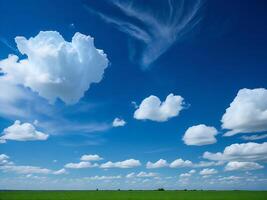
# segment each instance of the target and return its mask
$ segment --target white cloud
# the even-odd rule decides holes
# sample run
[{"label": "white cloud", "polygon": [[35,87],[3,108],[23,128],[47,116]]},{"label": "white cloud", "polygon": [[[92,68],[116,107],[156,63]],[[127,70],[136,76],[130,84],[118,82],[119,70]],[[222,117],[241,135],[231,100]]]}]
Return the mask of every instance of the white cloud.
[{"label": "white cloud", "polygon": [[28,87],[32,90],[48,100],[52,103],[58,98],[65,102],[67,104],[73,104],[78,102],[79,100],[89,88],[92,83],[97,83],[101,81],[106,67],[108,66],[108,60],[103,51],[95,48],[93,38],[77,32],[73,37],[71,42],[67,42],[57,31],[41,31],[37,36],[29,39],[22,37],[16,37],[15,40],[20,53],[26,55],[27,58],[19,60],[18,56],[14,55],[11,55],[6,59],[0,61],[0,66],[5,75],[4,76],[9,82]]},{"label": "white cloud", "polygon": [[67,174],[67,172],[64,168],[53,172],[54,176],[55,175]]},{"label": "white cloud", "polygon": [[136,175],[136,177],[147,178],[151,177],[155,177],[159,174],[156,173],[150,172],[142,172],[144,171],[140,172]]},{"label": "white cloud", "polygon": [[129,178],[134,178],[135,177],[135,173],[133,172],[132,172],[128,174],[124,177]]},{"label": "white cloud", "polygon": [[0,154],[0,170],[4,172],[14,172],[20,174],[50,174],[57,175],[66,174],[67,172],[64,168],[59,170],[53,170],[36,166],[19,165],[15,165],[12,161],[9,161],[9,156],[8,156],[4,154]]},{"label": "white cloud", "polygon": [[9,158],[10,157],[4,154],[0,154],[0,165],[4,165],[10,162],[8,160]]},{"label": "white cloud", "polygon": [[183,140],[185,144],[190,145],[194,145],[199,146],[211,144],[216,143],[217,141],[215,137],[218,133],[218,132],[216,129],[216,128],[204,125],[205,124],[201,124],[199,125],[193,126],[187,129],[183,137]]},{"label": "white cloud", "polygon": [[113,162],[109,161],[100,165],[100,168],[132,168],[136,167],[141,166],[141,162],[138,160],[133,159],[130,159],[126,160],[117,162]]},{"label": "white cloud", "polygon": [[137,175],[133,172],[128,174],[124,177],[129,178],[133,178]]},{"label": "white cloud", "polygon": [[89,168],[97,167],[99,165],[95,163],[93,165],[91,162],[87,162],[83,161],[82,162],[76,163],[69,163],[64,166],[66,168],[76,169]]},{"label": "white cloud", "polygon": [[113,121],[112,126],[115,127],[125,126],[126,125],[126,121],[124,121],[124,120],[119,118],[115,118]]},{"label": "white cloud", "polygon": [[218,171],[212,168],[206,168],[202,170],[198,173],[201,175],[206,176],[216,174],[218,173]]},{"label": "white cloud", "polygon": [[248,143],[237,144],[233,144],[231,145],[226,147],[222,153],[220,152],[215,153],[205,152],[202,157],[210,160],[225,161],[233,161],[231,160],[238,161],[252,161],[263,160],[267,160],[267,142],[261,143],[256,143],[250,142]]},{"label": "white cloud", "polygon": [[194,166],[193,165],[193,163],[192,162],[188,160],[184,160],[180,158],[181,159],[177,159],[175,160],[171,163],[170,164],[169,166],[172,168],[188,167]]},{"label": "white cloud", "polygon": [[80,160],[85,161],[98,161],[103,160],[103,158],[96,154],[92,155],[85,155],[81,156]]},{"label": "white cloud", "polygon": [[149,172],[143,172],[135,173],[133,172],[128,174],[124,177],[129,178],[147,178],[158,177],[158,174],[157,173]]},{"label": "white cloud", "polygon": [[243,89],[239,90],[238,94],[230,105],[230,107],[226,109],[226,111],[221,120],[222,124],[222,128],[231,130],[224,134],[224,136],[231,136],[240,133],[262,132],[267,130],[267,89],[263,88],[259,88],[255,89]]},{"label": "white cloud", "polygon": [[228,176],[226,177],[222,177],[217,180],[222,181],[228,181],[226,182],[233,181],[240,181],[238,180],[243,179],[243,177],[233,176]]},{"label": "white cloud", "polygon": [[242,170],[255,170],[264,168],[265,167],[255,162],[242,162],[236,161],[232,161],[228,163],[227,164],[225,167],[225,171],[229,171]]},{"label": "white cloud", "polygon": [[258,135],[244,136],[240,137],[244,140],[258,140],[262,139],[267,138],[267,134],[261,134],[263,135]]},{"label": "white cloud", "polygon": [[192,174],[188,173],[183,173],[178,176],[181,178],[186,178],[191,177]]},{"label": "white cloud", "polygon": [[171,118],[179,115],[180,111],[184,108],[183,105],[184,104],[183,97],[177,95],[173,95],[172,93],[167,96],[165,101],[161,102],[161,100],[156,96],[151,95],[143,100],[138,108],[134,113],[134,118],[140,120],[150,120],[159,122],[163,122],[166,121]]},{"label": "white cloud", "polygon": [[196,170],[191,170],[187,173],[183,173],[179,175],[181,176],[178,177],[183,178],[187,178],[192,176],[192,174],[196,173]]},{"label": "white cloud", "polygon": [[0,137],[1,140],[7,140],[26,141],[41,140],[45,140],[50,136],[46,134],[36,130],[35,126],[29,123],[22,123],[18,120],[16,120],[13,125],[5,129],[4,130],[2,134],[4,135]]},{"label": "white cloud", "polygon": [[[116,7],[119,15],[111,15],[103,11],[95,10],[86,3],[86,9],[90,12],[95,14],[107,23],[111,24],[120,31],[126,34],[133,39],[138,40],[143,45],[137,45],[135,41],[130,42],[130,58],[139,61],[142,66],[147,67],[156,60],[170,48],[176,41],[180,41],[186,36],[188,32],[192,31],[200,21],[201,17],[199,15],[203,4],[201,0],[196,1],[192,3],[176,1],[164,1],[160,2],[160,10],[155,8],[156,5],[143,3],[141,4],[136,1],[112,1],[112,5],[110,9]],[[122,18],[123,14],[127,16]],[[140,46],[144,47],[140,49]]]},{"label": "white cloud", "polygon": [[215,161],[217,162],[213,161],[200,161],[199,163],[195,163],[194,166],[195,167],[205,167],[218,166],[222,165],[226,162],[222,161]]},{"label": "white cloud", "polygon": [[159,160],[154,163],[153,163],[149,161],[147,162],[146,167],[146,168],[151,169],[159,168],[166,167],[169,165],[166,160],[161,159]]},{"label": "white cloud", "polygon": [[38,167],[36,166],[32,166],[8,165],[3,165],[5,166],[0,166],[0,170],[4,171],[5,172],[14,172],[20,174],[52,174],[56,175],[65,174],[66,172],[66,170],[65,169],[57,170],[55,171],[50,169]]},{"label": "white cloud", "polygon": [[86,179],[93,180],[110,180],[117,179],[121,179],[121,176],[119,175],[117,176],[94,176],[86,178]]}]

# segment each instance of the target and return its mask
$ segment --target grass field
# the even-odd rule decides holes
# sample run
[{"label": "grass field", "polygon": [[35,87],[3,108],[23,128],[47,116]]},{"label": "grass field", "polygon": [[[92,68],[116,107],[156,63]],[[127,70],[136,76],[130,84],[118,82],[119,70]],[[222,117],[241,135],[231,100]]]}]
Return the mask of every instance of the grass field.
[{"label": "grass field", "polygon": [[0,191],[0,200],[267,200],[267,191]]}]

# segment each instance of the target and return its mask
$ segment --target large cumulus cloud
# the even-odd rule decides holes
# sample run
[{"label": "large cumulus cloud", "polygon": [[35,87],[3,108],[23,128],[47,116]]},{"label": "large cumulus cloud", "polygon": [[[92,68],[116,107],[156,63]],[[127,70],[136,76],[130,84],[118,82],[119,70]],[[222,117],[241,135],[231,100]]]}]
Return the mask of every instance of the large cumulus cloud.
[{"label": "large cumulus cloud", "polygon": [[15,39],[19,52],[27,57],[22,59],[15,55],[9,55],[9,57],[1,61],[0,62],[0,67],[4,73],[6,81],[22,85],[29,88],[48,100],[52,103],[58,98],[65,102],[67,104],[73,104],[78,102],[84,95],[85,91],[87,91],[92,83],[97,83],[102,80],[105,68],[108,66],[108,60],[106,54],[101,50],[95,48],[93,38],[76,32],[71,42],[67,42],[57,31],[41,31],[37,36],[27,39],[24,37],[16,37]]},{"label": "large cumulus cloud", "polygon": [[231,130],[224,135],[229,136],[239,133],[261,132],[267,130],[267,89],[264,88],[248,89],[245,88],[240,90],[235,98],[231,104],[229,108],[227,108],[225,113],[222,118],[222,128]]}]

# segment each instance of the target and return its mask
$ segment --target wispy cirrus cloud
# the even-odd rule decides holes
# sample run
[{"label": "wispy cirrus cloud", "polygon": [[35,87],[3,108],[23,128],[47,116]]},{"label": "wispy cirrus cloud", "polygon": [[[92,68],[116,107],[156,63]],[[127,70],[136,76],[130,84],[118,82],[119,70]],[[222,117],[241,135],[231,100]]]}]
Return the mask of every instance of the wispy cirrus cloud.
[{"label": "wispy cirrus cloud", "polygon": [[116,0],[114,1],[106,1],[109,7],[116,11],[111,14],[106,11],[91,4],[86,3],[85,7],[89,12],[97,15],[107,23],[111,24],[120,31],[126,34],[132,39],[140,41],[140,44],[137,48],[136,42],[132,42],[129,46],[130,56],[136,60],[136,58],[143,67],[146,68],[155,61],[171,47],[175,42],[180,41],[199,24],[202,18],[200,14],[203,7],[203,0],[191,1],[176,1],[170,0],[161,2],[160,5],[147,2],[131,1],[124,1]]}]

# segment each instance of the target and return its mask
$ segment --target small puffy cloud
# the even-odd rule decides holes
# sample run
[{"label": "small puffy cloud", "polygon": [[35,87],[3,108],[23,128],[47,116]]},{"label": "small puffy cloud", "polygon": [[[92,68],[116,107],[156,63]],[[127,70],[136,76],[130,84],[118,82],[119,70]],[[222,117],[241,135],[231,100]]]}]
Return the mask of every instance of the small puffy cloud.
[{"label": "small puffy cloud", "polygon": [[130,159],[126,160],[117,162],[113,162],[109,161],[100,165],[100,168],[132,168],[141,166],[141,162],[138,160],[133,159]]},{"label": "small puffy cloud", "polygon": [[152,169],[166,167],[169,165],[166,160],[162,159],[159,160],[154,163],[153,163],[149,161],[147,162],[146,167],[148,169]]},{"label": "small puffy cloud", "polygon": [[232,161],[228,163],[227,164],[225,167],[225,171],[229,171],[242,170],[248,171],[249,170],[255,170],[264,168],[265,167],[255,162],[242,162],[236,161]]},{"label": "small puffy cloud", "polygon": [[95,48],[93,38],[76,32],[71,42],[65,41],[63,37],[56,31],[41,31],[38,35],[29,39],[20,36],[15,38],[19,52],[28,57],[20,60],[19,57],[15,55],[11,55],[7,58],[0,61],[0,67],[8,81],[18,85],[22,85],[29,88],[52,103],[58,98],[65,102],[67,104],[73,104],[78,102],[79,100],[89,88],[92,83],[97,83],[102,80],[105,68],[108,66],[108,60],[106,54],[101,50]]},{"label": "small puffy cloud", "polygon": [[112,126],[115,127],[125,126],[126,125],[126,121],[124,121],[124,120],[119,118],[115,118],[113,121]]},{"label": "small puffy cloud", "polygon": [[192,174],[196,173],[196,170],[191,170],[187,173],[183,173],[179,175],[181,176],[178,177],[183,178],[187,178],[192,176]]},{"label": "small puffy cloud", "polygon": [[184,101],[183,97],[176,95],[175,95],[171,93],[167,96],[165,101],[161,102],[161,100],[156,96],[151,95],[143,100],[136,111],[134,113],[134,118],[140,120],[150,120],[159,122],[163,122],[166,121],[171,118],[179,115],[180,111],[183,109]]},{"label": "small puffy cloud", "polygon": [[85,155],[81,156],[80,160],[85,161],[98,161],[103,160],[103,158],[96,154],[92,155],[88,154],[89,155]]},{"label": "small puffy cloud", "polygon": [[241,89],[233,101],[227,109],[221,120],[222,124],[222,128],[230,130],[223,136],[231,136],[240,133],[262,132],[267,130],[267,89],[263,88],[258,88],[256,89]]},{"label": "small puffy cloud", "polygon": [[183,137],[183,140],[185,144],[190,145],[194,145],[199,146],[211,144],[216,143],[217,141],[215,137],[218,133],[218,132],[216,129],[216,128],[204,125],[205,124],[201,124],[199,125],[193,126],[187,129]]},{"label": "small puffy cloud", "polygon": [[170,164],[169,166],[172,168],[188,167],[194,166],[193,165],[193,163],[192,162],[188,160],[184,160],[180,158],[181,159],[177,159],[175,160],[171,163]]},{"label": "small puffy cloud", "polygon": [[263,135],[258,135],[244,136],[240,137],[244,140],[258,140],[267,138],[267,134],[261,134]]},{"label": "small puffy cloud", "polygon": [[41,140],[45,140],[50,136],[46,134],[36,130],[35,126],[29,123],[22,123],[18,120],[16,120],[13,125],[5,129],[4,130],[2,134],[4,135],[0,137],[1,140],[7,140],[26,141]]},{"label": "small puffy cloud", "polygon": [[218,173],[218,171],[212,168],[206,168],[202,170],[198,173],[201,175],[206,176],[216,174]]},{"label": "small puffy cloud", "polygon": [[203,154],[203,158],[210,159],[208,160],[223,161],[252,161],[263,160],[267,160],[267,142],[262,143],[258,143],[251,142],[247,143],[237,144],[233,144],[231,145],[226,147],[222,153],[220,152],[214,153],[206,152]]},{"label": "small puffy cloud", "polygon": [[8,158],[10,157],[5,154],[0,154],[0,165],[4,165],[10,162],[7,160],[10,159]]},{"label": "small puffy cloud", "polygon": [[89,162],[87,162],[81,161],[83,162],[75,163],[69,163],[64,166],[66,168],[76,169],[89,168],[97,167],[99,165],[95,163],[93,164]]}]

